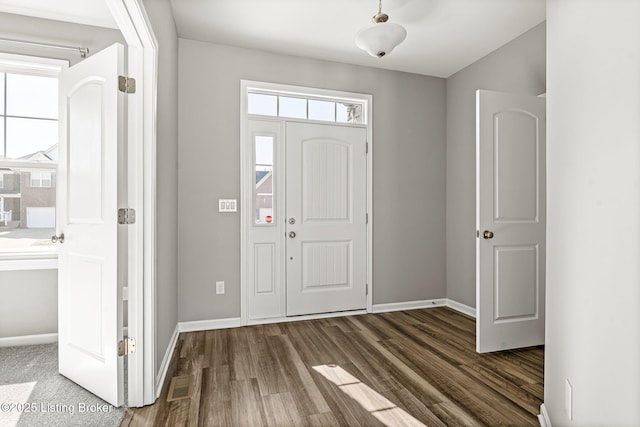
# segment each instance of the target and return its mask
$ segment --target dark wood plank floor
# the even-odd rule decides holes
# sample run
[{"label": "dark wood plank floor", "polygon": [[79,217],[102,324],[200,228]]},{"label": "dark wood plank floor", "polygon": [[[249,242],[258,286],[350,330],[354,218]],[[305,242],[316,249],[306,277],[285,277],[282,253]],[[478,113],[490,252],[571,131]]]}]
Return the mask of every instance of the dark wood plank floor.
[{"label": "dark wood plank floor", "polygon": [[[397,426],[405,425],[446,426],[519,426],[538,425],[537,416],[543,396],[543,347],[480,355],[475,352],[475,320],[447,307],[256,326],[180,334],[161,397],[154,405],[129,410],[121,426]],[[190,374],[196,376],[192,398],[166,403],[170,377]]]}]

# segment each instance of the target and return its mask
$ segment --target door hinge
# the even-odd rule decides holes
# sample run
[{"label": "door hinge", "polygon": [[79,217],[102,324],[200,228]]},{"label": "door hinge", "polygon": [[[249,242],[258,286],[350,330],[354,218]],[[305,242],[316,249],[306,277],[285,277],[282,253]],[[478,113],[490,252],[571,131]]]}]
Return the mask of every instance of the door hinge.
[{"label": "door hinge", "polygon": [[366,294],[367,296],[369,292],[368,291],[368,282],[366,285]]},{"label": "door hinge", "polygon": [[369,217],[368,213],[364,214],[366,215],[365,220],[366,220],[366,224],[370,223],[369,222]]},{"label": "door hinge", "polygon": [[124,340],[119,341],[118,346],[118,356],[123,356],[131,354],[135,352],[136,346],[135,339],[127,337],[126,337],[122,339]]},{"label": "door hinge", "polygon": [[122,208],[118,209],[118,224],[135,224],[136,217],[135,213],[135,209],[129,208]]},{"label": "door hinge", "polygon": [[136,80],[133,78],[131,78],[123,76],[119,76],[118,79],[118,83],[119,89],[121,92],[129,94],[130,93],[135,93],[136,91]]},{"label": "door hinge", "polygon": [[365,153],[368,154],[369,150],[369,144],[370,143],[366,142]]}]

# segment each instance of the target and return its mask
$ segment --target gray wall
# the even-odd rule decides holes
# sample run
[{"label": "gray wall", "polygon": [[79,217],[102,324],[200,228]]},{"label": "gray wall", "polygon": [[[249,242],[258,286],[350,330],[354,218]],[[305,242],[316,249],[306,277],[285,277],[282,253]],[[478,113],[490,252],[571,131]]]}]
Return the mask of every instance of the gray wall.
[{"label": "gray wall", "polygon": [[[240,198],[239,144],[240,116],[240,79],[246,79],[373,94],[374,132],[373,212],[374,216],[374,281],[373,296],[375,304],[446,297],[445,268],[445,83],[443,79],[330,62],[299,58],[180,39],[179,172],[178,276],[179,280],[178,308],[180,321],[238,317],[240,313],[240,229],[239,214],[218,214],[217,198]],[[215,280],[226,281],[226,295],[215,295]]]},{"label": "gray wall", "polygon": [[475,135],[475,104],[476,90],[483,89],[534,95],[538,95],[546,91],[545,67],[545,23],[542,23],[478,61],[453,75],[447,79],[447,138],[446,161],[446,253],[447,297],[468,306],[475,307],[475,177],[476,170],[475,159],[476,142]]},{"label": "gray wall", "polygon": [[[548,183],[547,228],[547,287],[544,403],[553,426],[640,426],[640,268],[640,121],[640,2],[623,0],[601,1],[564,0],[547,2],[548,27],[547,168]],[[573,388],[573,421],[569,420],[565,410],[566,380]]]},{"label": "gray wall", "polygon": [[[26,271],[0,272],[0,338],[18,336],[57,333],[57,270],[36,270]],[[88,47],[91,52],[96,52],[116,42],[123,42],[120,32],[115,30],[63,22],[2,13],[0,13],[0,25],[3,37],[69,45]],[[56,50],[22,46],[0,43],[0,51],[5,52],[69,60],[72,65],[82,59],[78,53]]]},{"label": "gray wall", "polygon": [[157,262],[156,285],[156,369],[159,369],[177,324],[177,221],[178,211],[177,207],[178,197],[178,39],[169,0],[145,0],[144,4],[159,45],[158,70],[157,128],[156,163],[156,196],[156,258]]},{"label": "gray wall", "polygon": [[57,270],[34,270],[30,271],[0,271],[0,338],[42,334],[57,333],[58,316],[57,283]]}]

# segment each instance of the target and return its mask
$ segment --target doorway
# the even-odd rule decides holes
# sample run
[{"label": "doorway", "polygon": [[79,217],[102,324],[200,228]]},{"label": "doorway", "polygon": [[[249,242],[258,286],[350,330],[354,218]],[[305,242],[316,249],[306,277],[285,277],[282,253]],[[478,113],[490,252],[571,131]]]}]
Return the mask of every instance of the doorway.
[{"label": "doorway", "polygon": [[242,324],[258,323],[289,319],[293,316],[335,315],[339,312],[364,312],[371,309],[370,277],[371,241],[371,96],[255,82],[243,82],[242,133],[241,141],[242,181],[241,217],[242,229]]},{"label": "doorway", "polygon": [[[157,43],[150,28],[141,1],[106,0],[96,9],[111,14],[116,27],[120,31],[127,47],[128,76],[136,76],[139,92],[128,96],[125,102],[128,116],[128,125],[121,128],[122,133],[127,135],[128,142],[126,167],[131,178],[127,184],[127,195],[124,205],[136,208],[137,222],[129,227],[125,243],[129,250],[123,275],[118,277],[118,284],[128,286],[128,334],[137,338],[137,351],[127,357],[129,390],[128,405],[140,406],[154,402],[156,395],[155,388],[156,364],[154,336],[154,277],[155,267],[154,263],[155,175],[154,168],[155,118]],[[57,20],[64,20],[71,7],[56,10],[57,5],[42,1],[42,7],[25,8],[18,2],[7,2],[0,10],[31,16],[31,11],[38,11],[38,17],[46,18],[55,16]],[[47,269],[55,269],[58,264],[38,258],[20,262],[19,267],[23,270],[34,268],[32,264],[46,262]],[[68,48],[49,44],[46,36],[42,36],[37,49]],[[80,22],[84,19],[81,15],[68,17],[70,22]],[[26,32],[24,38],[31,38],[32,34]],[[40,183],[48,177],[39,176]],[[118,347],[116,341],[110,348]],[[93,24],[89,19],[86,23]]]}]

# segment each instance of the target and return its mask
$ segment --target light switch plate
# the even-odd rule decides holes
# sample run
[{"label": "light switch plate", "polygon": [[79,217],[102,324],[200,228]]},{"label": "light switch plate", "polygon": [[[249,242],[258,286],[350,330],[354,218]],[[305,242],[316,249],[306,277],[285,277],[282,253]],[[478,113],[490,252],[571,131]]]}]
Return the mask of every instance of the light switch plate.
[{"label": "light switch plate", "polygon": [[219,202],[219,212],[237,212],[237,199],[219,199],[218,204]]},{"label": "light switch plate", "polygon": [[216,281],[216,294],[224,294],[225,292],[225,286],[224,281]]}]

